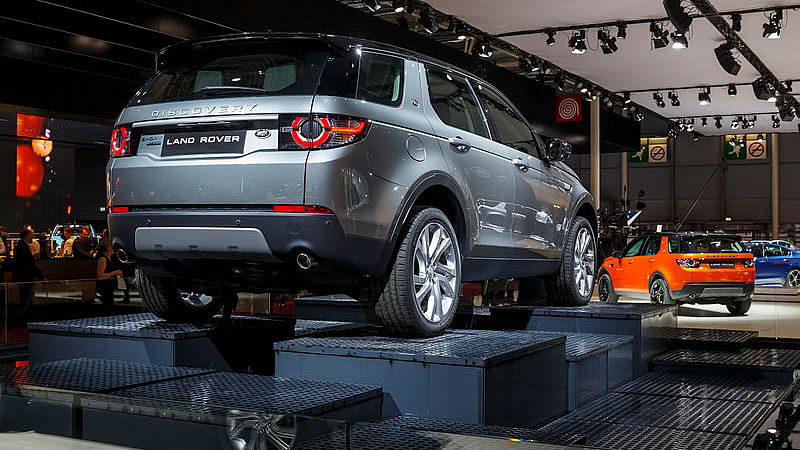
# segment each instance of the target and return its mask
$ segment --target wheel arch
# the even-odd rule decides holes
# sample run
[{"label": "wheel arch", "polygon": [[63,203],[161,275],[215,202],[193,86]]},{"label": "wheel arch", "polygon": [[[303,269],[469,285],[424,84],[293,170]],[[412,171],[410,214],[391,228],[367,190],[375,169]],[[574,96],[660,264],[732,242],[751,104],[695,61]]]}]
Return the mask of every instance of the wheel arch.
[{"label": "wheel arch", "polygon": [[669,282],[666,277],[663,273],[659,271],[654,271],[650,276],[648,282],[648,291],[653,282],[657,279],[662,279],[665,283],[666,284],[668,289],[670,289]]},{"label": "wheel arch", "polygon": [[593,200],[590,194],[586,193],[577,199],[574,209],[574,213],[571,218],[568,229],[571,227],[576,217],[584,217],[590,223],[596,239],[599,229],[597,213]]}]

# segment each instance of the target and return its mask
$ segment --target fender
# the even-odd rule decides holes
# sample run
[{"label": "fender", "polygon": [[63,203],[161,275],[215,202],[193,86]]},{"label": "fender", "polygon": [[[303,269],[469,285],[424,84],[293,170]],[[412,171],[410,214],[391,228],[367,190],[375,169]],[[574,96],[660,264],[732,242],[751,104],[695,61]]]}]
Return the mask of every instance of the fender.
[{"label": "fender", "polygon": [[656,271],[650,275],[648,282],[648,293],[649,291],[650,286],[655,278],[659,278],[663,279],[668,289],[671,292],[667,278],[660,271]]},{"label": "fender", "polygon": [[[464,215],[463,219],[465,224],[466,234],[468,236],[470,230],[475,230],[477,227],[476,219],[468,214],[469,209],[464,200],[466,196],[463,191],[449,174],[441,171],[433,171],[425,174],[418,178],[409,188],[401,207],[396,215],[390,230],[389,241],[393,247],[396,243],[401,229],[407,218],[414,204],[419,197],[427,188],[438,185],[446,188],[454,194]],[[462,249],[462,256],[464,256],[464,249]]]},{"label": "fender", "polygon": [[[596,208],[591,195],[589,192],[584,192],[577,197],[573,206],[572,207],[565,225],[564,231],[570,229],[579,209],[586,204],[590,204],[595,214],[594,222],[594,226],[598,228],[599,224],[597,220],[597,215]],[[597,228],[593,229],[595,236],[595,240],[597,237]]]}]

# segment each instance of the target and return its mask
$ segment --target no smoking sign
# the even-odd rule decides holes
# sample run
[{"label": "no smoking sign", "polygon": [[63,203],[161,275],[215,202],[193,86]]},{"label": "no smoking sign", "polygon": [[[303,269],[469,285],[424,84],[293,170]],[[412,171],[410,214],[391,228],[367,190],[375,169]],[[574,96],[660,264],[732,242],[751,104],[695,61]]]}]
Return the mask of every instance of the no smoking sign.
[{"label": "no smoking sign", "polygon": [[749,143],[748,142],[747,151],[747,159],[766,159],[766,151],[764,143],[759,141],[754,141]]},{"label": "no smoking sign", "polygon": [[652,163],[663,163],[667,161],[666,152],[666,147],[662,144],[653,144],[649,146],[649,156],[648,160]]}]

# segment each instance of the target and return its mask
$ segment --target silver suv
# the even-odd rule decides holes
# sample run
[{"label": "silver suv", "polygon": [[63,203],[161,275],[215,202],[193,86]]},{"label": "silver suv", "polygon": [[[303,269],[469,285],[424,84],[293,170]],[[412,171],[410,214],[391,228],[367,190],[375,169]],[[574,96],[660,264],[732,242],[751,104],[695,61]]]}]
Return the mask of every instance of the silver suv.
[{"label": "silver suv", "polygon": [[136,264],[141,294],[150,311],[168,320],[203,320],[234,300],[236,291],[344,293],[375,305],[376,314],[391,332],[410,335],[434,335],[445,329],[454,317],[462,282],[502,278],[544,277],[551,302],[576,306],[588,302],[594,287],[597,220],[592,199],[573,171],[560,161],[569,155],[570,146],[556,139],[545,145],[512,103],[490,84],[447,64],[391,46],[349,38],[312,34],[245,34],[177,44],[159,52],[156,75],[138,91],[116,121],[107,173],[110,237],[120,259]]}]

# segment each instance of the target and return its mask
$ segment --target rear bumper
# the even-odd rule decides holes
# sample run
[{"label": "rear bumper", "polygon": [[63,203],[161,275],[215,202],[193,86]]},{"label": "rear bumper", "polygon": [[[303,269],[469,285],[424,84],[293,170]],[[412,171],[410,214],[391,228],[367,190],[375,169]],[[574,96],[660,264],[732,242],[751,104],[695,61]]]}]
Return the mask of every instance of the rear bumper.
[{"label": "rear bumper", "polygon": [[738,298],[742,299],[752,296],[754,289],[754,283],[738,282],[711,282],[707,283],[687,283],[681,290],[671,290],[671,297],[676,300],[701,302],[706,301],[713,302],[722,299],[734,299]]},{"label": "rear bumper", "polygon": [[[271,268],[312,278],[325,273],[347,273],[356,277],[365,275],[376,276],[381,275],[388,265],[392,252],[391,243],[345,234],[334,214],[277,213],[264,209],[167,209],[150,209],[108,215],[110,238],[115,249],[124,249],[130,259],[143,267],[158,268],[175,272],[178,265],[183,269],[206,265],[222,276],[225,272],[244,265]],[[297,270],[295,258],[300,251],[311,254],[319,264],[319,268],[305,272]]]}]

